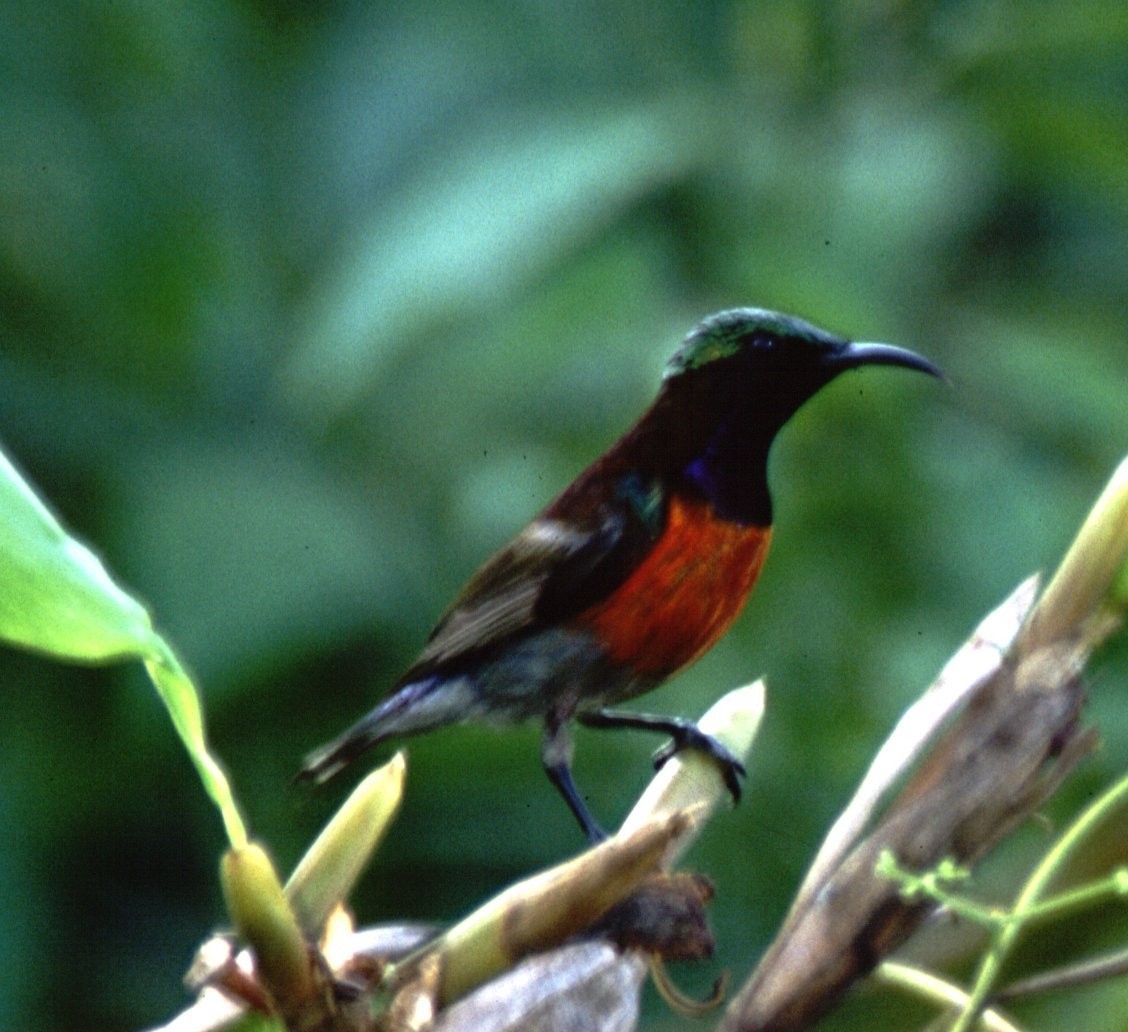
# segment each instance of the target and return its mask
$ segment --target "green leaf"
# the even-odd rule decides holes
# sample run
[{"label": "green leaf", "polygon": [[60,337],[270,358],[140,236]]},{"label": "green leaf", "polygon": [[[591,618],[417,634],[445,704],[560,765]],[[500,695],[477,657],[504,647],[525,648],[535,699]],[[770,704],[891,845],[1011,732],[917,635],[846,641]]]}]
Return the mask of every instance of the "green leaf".
[{"label": "green leaf", "polygon": [[5,455],[0,452],[0,637],[14,644],[64,658],[98,662],[129,655],[143,655],[154,650],[156,636],[145,608],[116,584],[93,551],[67,535],[53,515],[19,475]]},{"label": "green leaf", "polygon": [[164,640],[158,637],[154,653],[145,658],[146,669],[169,713],[174,725],[194,764],[206,790],[217,806],[223,819],[229,842],[237,850],[247,843],[247,833],[225,773],[208,749],[199,694],[194,684]]},{"label": "green leaf", "polygon": [[245,829],[223,770],[208,751],[198,691],[169,646],[154,629],[146,608],[118,585],[92,551],[66,533],[56,519],[0,451],[0,640],[62,658],[91,663],[130,657],[141,658],[207,790],[220,811],[231,843],[238,849],[246,843]]}]

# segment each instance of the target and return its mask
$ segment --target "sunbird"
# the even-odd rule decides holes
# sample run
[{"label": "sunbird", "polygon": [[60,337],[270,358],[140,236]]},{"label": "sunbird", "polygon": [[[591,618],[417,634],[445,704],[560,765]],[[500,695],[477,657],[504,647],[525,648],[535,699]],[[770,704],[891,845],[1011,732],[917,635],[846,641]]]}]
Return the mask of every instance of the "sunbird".
[{"label": "sunbird", "polygon": [[379,742],[466,721],[506,724],[532,719],[544,721],[540,755],[546,772],[592,843],[605,836],[580,795],[572,775],[571,719],[589,727],[646,729],[671,736],[656,756],[656,766],[685,747],[702,750],[718,761],[731,794],[738,800],[743,767],[730,751],[687,719],[623,712],[609,707],[648,692],[699,658],[722,637],[742,609],[765,561],[772,533],[772,507],[766,470],[771,443],[789,418],[820,389],[846,371],[872,365],[897,366],[944,378],[937,366],[909,350],[886,344],[852,342],[792,316],[753,307],[711,314],[692,330],[666,365],[657,398],[632,427],[473,575],[438,622],[416,660],[379,705],[338,738],[308,757],[298,777],[324,781]]}]

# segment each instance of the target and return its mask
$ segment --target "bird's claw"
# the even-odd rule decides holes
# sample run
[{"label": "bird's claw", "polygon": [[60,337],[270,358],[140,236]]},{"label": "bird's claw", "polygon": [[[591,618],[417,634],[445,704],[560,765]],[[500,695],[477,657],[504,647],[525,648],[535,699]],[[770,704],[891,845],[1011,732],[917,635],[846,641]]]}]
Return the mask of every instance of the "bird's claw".
[{"label": "bird's claw", "polygon": [[673,730],[671,740],[654,753],[654,766],[657,771],[677,753],[685,749],[691,749],[701,752],[714,759],[720,766],[723,780],[734,802],[738,803],[743,793],[739,778],[746,776],[746,769],[743,763],[726,747],[720,741],[691,724]]}]

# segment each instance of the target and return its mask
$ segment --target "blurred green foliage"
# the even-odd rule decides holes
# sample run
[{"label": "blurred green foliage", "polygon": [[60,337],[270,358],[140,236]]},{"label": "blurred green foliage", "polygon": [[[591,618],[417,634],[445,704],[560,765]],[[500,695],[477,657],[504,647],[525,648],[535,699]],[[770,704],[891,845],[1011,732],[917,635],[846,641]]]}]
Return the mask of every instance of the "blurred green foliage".
[{"label": "blurred green foliage", "polygon": [[[765,673],[772,693],[744,803],[710,832],[691,860],[718,881],[719,962],[742,978],[779,920],[809,854],[884,731],[982,614],[1031,570],[1054,564],[1128,442],[1125,377],[1128,313],[1128,23],[1121,0],[900,2],[506,4],[475,0],[417,5],[277,0],[42,5],[10,0],[0,10],[0,440],[64,517],[144,599],[203,685],[212,735],[253,829],[288,870],[348,786],[303,795],[287,784],[302,756],[369,707],[407,662],[462,579],[636,417],[653,393],[662,364],[700,315],[739,303],[786,309],[851,335],[917,348],[948,370],[952,389],[877,370],[839,382],[793,420],[772,458],[778,525],[772,560],[739,628],[691,672],[646,700],[649,709],[697,715],[723,690]],[[0,1027],[127,1029],[164,1019],[185,1001],[178,982],[196,944],[222,915],[216,870],[223,831],[139,670],[85,670],[5,651],[0,762]],[[582,845],[539,767],[534,728],[504,734],[465,728],[411,743],[406,805],[356,903],[363,921],[454,917],[509,881]],[[608,824],[648,779],[648,739],[580,734],[576,774]],[[1092,708],[1107,745],[1072,783],[1076,800],[1126,765],[1128,652],[1122,641],[1099,656]],[[1128,989],[1115,985],[1014,1012],[1046,1027],[1122,1028]],[[1126,937],[1113,916],[1028,950],[1031,965]],[[905,1027],[901,1001],[863,996],[826,1028]],[[981,877],[1002,892],[1046,838],[1031,832]],[[1125,863],[1128,837],[1107,844],[1101,863]],[[681,1027],[654,1006],[649,1028]]]}]

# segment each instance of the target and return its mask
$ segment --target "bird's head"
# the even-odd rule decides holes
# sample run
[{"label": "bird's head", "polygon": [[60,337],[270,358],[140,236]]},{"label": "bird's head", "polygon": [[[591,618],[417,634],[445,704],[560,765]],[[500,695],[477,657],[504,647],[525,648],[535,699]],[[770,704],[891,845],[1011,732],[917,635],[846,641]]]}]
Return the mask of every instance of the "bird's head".
[{"label": "bird's head", "polygon": [[804,402],[841,373],[867,365],[888,365],[917,370],[944,379],[940,369],[912,351],[886,344],[851,342],[795,317],[763,309],[743,308],[724,311],[705,318],[688,336],[666,366],[664,380],[665,390],[680,393],[683,389],[722,418],[754,419],[768,440]]}]

